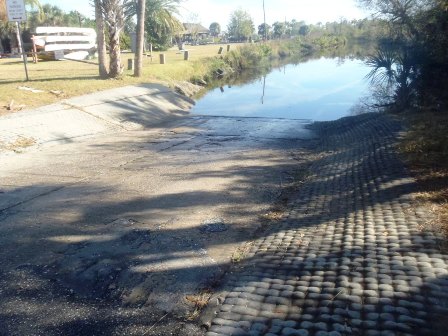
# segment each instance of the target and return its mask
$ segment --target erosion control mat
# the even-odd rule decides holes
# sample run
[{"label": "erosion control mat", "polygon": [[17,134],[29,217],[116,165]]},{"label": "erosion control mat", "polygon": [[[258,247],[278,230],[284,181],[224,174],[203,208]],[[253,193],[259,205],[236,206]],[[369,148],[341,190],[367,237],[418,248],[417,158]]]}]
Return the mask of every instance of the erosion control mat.
[{"label": "erosion control mat", "polygon": [[298,194],[288,205],[289,211],[257,239],[239,271],[228,276],[219,295],[222,304],[216,307],[207,336],[233,335],[444,335],[447,329],[446,318],[448,311],[448,256],[439,250],[439,236],[422,230],[422,224],[431,217],[428,211],[417,206],[411,195],[416,187],[396,153],[394,146],[399,125],[385,115],[367,114],[355,117],[349,117],[333,122],[316,123],[312,127],[321,134],[321,157],[312,166],[312,177],[302,185]]}]

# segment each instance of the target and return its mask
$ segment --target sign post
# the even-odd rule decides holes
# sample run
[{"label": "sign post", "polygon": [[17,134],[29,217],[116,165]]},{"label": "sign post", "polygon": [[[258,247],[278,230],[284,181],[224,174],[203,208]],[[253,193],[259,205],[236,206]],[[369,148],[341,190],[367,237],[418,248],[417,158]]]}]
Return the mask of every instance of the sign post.
[{"label": "sign post", "polygon": [[21,51],[24,64],[25,72],[27,82],[29,79],[27,65],[27,56],[25,50],[23,46],[23,42],[21,33],[20,28],[20,22],[26,21],[26,12],[24,0],[6,0],[7,14],[9,21],[16,23],[16,28],[18,33],[18,37],[19,49]]}]

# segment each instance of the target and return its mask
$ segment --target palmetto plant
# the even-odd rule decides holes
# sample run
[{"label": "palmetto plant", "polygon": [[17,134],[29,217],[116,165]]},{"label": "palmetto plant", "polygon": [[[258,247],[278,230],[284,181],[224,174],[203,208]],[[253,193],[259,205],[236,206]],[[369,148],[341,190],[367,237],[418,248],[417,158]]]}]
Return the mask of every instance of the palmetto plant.
[{"label": "palmetto plant", "polygon": [[415,63],[406,51],[407,50],[400,50],[400,51],[382,48],[378,50],[376,54],[368,57],[365,63],[372,68],[372,69],[366,77],[369,79],[373,87],[383,87],[384,92],[390,92],[390,97],[397,106],[401,107],[407,107],[411,104],[415,94],[413,83],[417,72]]},{"label": "palmetto plant", "polygon": [[376,85],[380,84],[383,85],[385,84],[389,87],[393,85],[396,81],[397,73],[396,65],[398,61],[398,58],[395,53],[389,50],[383,50],[379,49],[376,55],[372,55],[368,57],[365,63],[372,69],[366,77],[371,80],[371,84]]}]

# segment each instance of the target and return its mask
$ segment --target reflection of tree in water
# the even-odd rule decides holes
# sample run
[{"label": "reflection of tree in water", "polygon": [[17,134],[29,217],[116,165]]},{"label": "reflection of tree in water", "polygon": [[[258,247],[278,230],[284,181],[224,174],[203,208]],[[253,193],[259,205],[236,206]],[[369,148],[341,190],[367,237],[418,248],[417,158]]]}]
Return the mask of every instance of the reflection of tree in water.
[{"label": "reflection of tree in water", "polygon": [[313,53],[306,55],[301,54],[293,55],[287,58],[275,59],[268,63],[263,63],[263,66],[245,69],[241,71],[230,72],[218,78],[209,78],[207,81],[207,90],[200,91],[194,98],[199,99],[204,96],[207,92],[218,88],[221,93],[227,92],[226,85],[229,89],[232,87],[238,87],[255,83],[260,83],[260,101],[263,106],[267,101],[267,94],[266,90],[268,79],[268,74],[276,70],[285,74],[288,66],[299,66],[310,61],[318,60],[322,58],[337,60],[337,66],[341,66],[348,60],[352,61],[355,60],[365,61],[369,55],[375,51],[376,45],[368,44],[349,44],[342,47]]},{"label": "reflection of tree in water", "polygon": [[263,87],[262,92],[261,103],[264,104],[265,93],[266,85],[266,75],[264,75],[263,78]]},{"label": "reflection of tree in water", "polygon": [[[272,70],[277,69],[285,73],[287,65],[297,65],[322,58],[338,58],[338,65],[342,65],[347,60],[353,60],[357,59],[361,60],[365,60],[368,54],[374,52],[374,47],[370,44],[348,44],[343,48],[339,48],[317,52],[305,56],[303,55],[294,55],[290,57],[279,59],[274,59],[267,65],[259,67],[247,69],[243,71],[231,73],[230,75],[224,77],[212,79],[208,81],[207,89],[212,90],[218,87],[222,93],[225,85],[239,86],[253,83],[257,81],[263,81],[263,77],[267,76]],[[203,91],[199,94],[202,95],[207,91]],[[200,96],[195,97],[200,99]]]}]

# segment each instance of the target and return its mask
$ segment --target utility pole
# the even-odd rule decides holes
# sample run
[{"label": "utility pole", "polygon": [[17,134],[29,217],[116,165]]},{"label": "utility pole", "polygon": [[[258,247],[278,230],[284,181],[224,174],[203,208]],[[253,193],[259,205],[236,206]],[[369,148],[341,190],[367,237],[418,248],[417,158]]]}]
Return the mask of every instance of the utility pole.
[{"label": "utility pole", "polygon": [[265,5],[265,0],[263,0],[263,6],[264,22],[264,33],[265,37],[264,35],[265,43],[267,40],[267,31],[266,20]]}]

